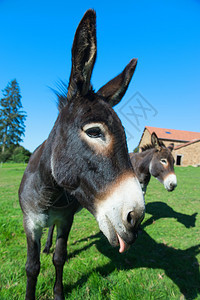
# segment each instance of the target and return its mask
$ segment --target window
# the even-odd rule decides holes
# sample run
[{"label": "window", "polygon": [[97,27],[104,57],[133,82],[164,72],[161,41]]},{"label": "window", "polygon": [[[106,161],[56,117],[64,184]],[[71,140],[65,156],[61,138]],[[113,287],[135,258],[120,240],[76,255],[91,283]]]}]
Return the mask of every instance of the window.
[{"label": "window", "polygon": [[176,165],[178,165],[178,166],[182,164],[182,155],[177,155],[176,158]]}]

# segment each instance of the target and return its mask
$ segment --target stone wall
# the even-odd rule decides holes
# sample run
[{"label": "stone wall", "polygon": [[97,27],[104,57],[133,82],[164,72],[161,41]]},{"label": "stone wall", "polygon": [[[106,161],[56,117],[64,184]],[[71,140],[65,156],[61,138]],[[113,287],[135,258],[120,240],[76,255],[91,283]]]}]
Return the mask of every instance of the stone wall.
[{"label": "stone wall", "polygon": [[195,166],[200,165],[200,141],[187,145],[182,147],[172,152],[175,160],[175,165],[177,162],[177,155],[181,156],[181,166],[187,166],[191,165]]},{"label": "stone wall", "polygon": [[151,143],[151,135],[147,129],[145,128],[143,135],[140,142],[139,147],[139,149],[140,147],[139,152],[141,152],[141,147],[142,147],[147,144]]},{"label": "stone wall", "polygon": [[172,141],[168,140],[170,141],[160,139],[165,145],[167,148],[169,144],[173,143],[174,145],[174,147],[179,146],[185,144],[185,142],[176,141]]},{"label": "stone wall", "polygon": [[[147,144],[150,144],[151,142],[151,135],[147,129],[145,128],[144,132],[139,145],[140,148]],[[174,143],[174,147],[178,146],[185,143],[186,142],[174,141],[166,140],[160,139],[165,145],[167,148],[170,143]]]}]

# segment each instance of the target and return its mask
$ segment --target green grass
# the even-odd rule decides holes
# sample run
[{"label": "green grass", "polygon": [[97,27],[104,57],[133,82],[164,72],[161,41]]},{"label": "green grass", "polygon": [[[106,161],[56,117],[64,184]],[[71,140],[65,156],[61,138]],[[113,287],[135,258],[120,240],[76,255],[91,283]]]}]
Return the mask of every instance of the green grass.
[{"label": "green grass", "polygon": [[[70,235],[68,245],[68,260],[64,269],[64,287],[66,298],[71,299],[109,299],[113,300],[134,299],[200,299],[200,272],[199,268],[200,256],[200,186],[200,168],[186,167],[188,168],[176,168],[178,183],[177,189],[172,193],[167,192],[161,184],[153,178],[148,188],[146,198],[146,215],[142,226],[143,230],[136,242],[125,254],[119,254],[117,248],[112,248],[104,236],[100,233],[94,217],[85,210],[77,214]],[[26,253],[26,240],[23,228],[22,215],[18,202],[17,190],[25,167],[23,164],[7,164],[0,168],[0,296],[0,300],[9,299],[17,300],[24,299],[26,283],[25,269]],[[41,254],[41,269],[37,285],[37,299],[53,299],[54,269],[52,262],[53,246],[50,255]],[[42,237],[42,249],[44,246],[47,234],[47,229]]]}]

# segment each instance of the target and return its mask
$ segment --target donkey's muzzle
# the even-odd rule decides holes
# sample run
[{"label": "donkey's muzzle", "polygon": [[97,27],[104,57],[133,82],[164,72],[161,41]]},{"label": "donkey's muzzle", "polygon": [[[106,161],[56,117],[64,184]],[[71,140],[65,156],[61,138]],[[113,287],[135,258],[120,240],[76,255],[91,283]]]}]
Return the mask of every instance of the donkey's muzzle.
[{"label": "donkey's muzzle", "polygon": [[174,190],[176,188],[177,184],[177,179],[175,174],[171,174],[167,176],[164,181],[164,185],[168,192],[169,190],[170,192]]},{"label": "donkey's muzzle", "polygon": [[101,198],[101,201],[97,202],[97,207],[96,218],[98,222],[100,229],[105,235],[108,239],[111,245],[114,246],[120,245],[120,253],[127,249],[127,245],[131,244],[136,240],[137,236],[138,227],[144,217],[145,207],[144,199],[140,184],[137,178],[131,174],[126,174],[128,175],[121,178],[119,178],[118,182],[112,186],[107,194],[105,194],[105,198]]},{"label": "donkey's muzzle", "polygon": [[168,191],[170,192],[175,190],[173,189],[175,189],[177,185],[170,184]]}]

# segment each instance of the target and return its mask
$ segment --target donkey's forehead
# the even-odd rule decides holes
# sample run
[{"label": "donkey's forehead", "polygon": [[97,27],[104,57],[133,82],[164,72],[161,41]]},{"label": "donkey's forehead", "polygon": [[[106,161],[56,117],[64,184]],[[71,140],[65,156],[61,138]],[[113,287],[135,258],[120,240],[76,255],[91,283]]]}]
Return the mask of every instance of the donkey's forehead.
[{"label": "donkey's forehead", "polygon": [[168,148],[164,148],[162,146],[160,151],[156,152],[159,157],[162,158],[169,158],[167,159],[173,158],[173,157],[170,150]]},{"label": "donkey's forehead", "polygon": [[[97,122],[101,122],[105,124],[110,128],[115,129],[120,126],[121,128],[121,122],[117,115],[110,105],[107,103],[95,93],[91,93],[87,95],[88,96],[75,98],[73,102],[74,103],[69,103],[69,107],[65,109],[70,111],[71,115],[77,125],[82,126],[83,126],[88,123]],[[64,113],[67,114],[67,111]]]}]

